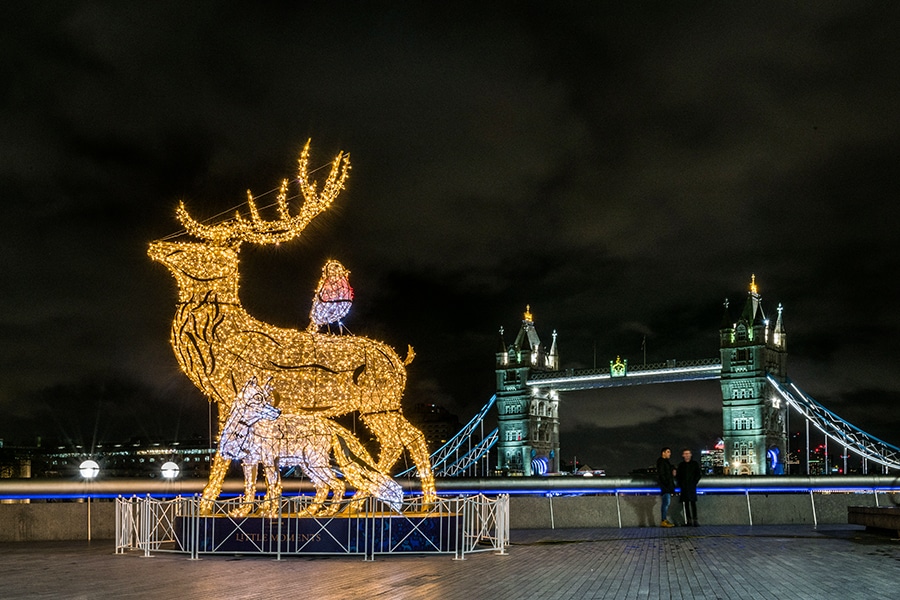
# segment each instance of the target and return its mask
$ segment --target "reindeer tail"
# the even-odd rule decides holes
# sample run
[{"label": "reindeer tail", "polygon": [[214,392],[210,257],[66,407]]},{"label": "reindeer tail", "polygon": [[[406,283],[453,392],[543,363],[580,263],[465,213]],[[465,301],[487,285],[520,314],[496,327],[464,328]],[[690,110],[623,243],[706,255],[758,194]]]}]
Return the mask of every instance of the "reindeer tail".
[{"label": "reindeer tail", "polygon": [[408,352],[406,357],[403,362],[404,366],[408,366],[414,359],[416,355],[414,350],[412,346],[408,344]]},{"label": "reindeer tail", "polygon": [[[403,497],[403,491],[401,486],[389,477],[371,467],[372,461],[370,456],[355,437],[349,435],[345,437],[334,431],[332,439],[334,454],[337,462],[348,483],[357,490],[358,497],[362,498],[372,496],[382,501],[398,512],[402,511]],[[355,455],[355,461],[351,455]]]}]

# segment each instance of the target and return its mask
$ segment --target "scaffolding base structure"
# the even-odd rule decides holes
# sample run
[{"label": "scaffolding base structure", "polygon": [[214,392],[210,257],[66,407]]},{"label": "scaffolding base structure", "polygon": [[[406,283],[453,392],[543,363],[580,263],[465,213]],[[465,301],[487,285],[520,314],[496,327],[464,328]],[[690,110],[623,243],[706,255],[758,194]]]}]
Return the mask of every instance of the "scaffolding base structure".
[{"label": "scaffolding base structure", "polygon": [[116,554],[137,551],[148,557],[156,553],[181,553],[197,560],[202,555],[226,554],[290,556],[321,555],[359,555],[365,560],[374,560],[376,555],[405,554],[444,554],[463,561],[468,554],[486,552],[507,555],[509,544],[509,495],[503,494],[492,497],[479,494],[438,499],[427,506],[421,497],[407,498],[399,512],[371,498],[345,501],[337,513],[329,516],[308,515],[312,498],[307,496],[283,497],[276,516],[236,516],[244,505],[240,499],[216,501],[212,515],[200,515],[200,495],[167,499],[148,496],[118,497],[116,501]]}]

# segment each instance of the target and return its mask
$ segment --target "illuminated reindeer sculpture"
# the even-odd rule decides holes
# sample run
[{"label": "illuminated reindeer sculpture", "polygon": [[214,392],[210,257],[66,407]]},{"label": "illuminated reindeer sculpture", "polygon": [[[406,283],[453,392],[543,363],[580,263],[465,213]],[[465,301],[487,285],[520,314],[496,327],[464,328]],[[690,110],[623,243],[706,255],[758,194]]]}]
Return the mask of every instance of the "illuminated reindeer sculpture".
[{"label": "illuminated reindeer sculpture", "polygon": [[[309,141],[300,155],[298,184],[304,201],[296,215],[291,215],[287,200],[288,180],[283,180],[277,200],[278,220],[264,220],[248,192],[249,220],[238,213],[230,220],[207,226],[191,218],[182,202],[175,213],[189,234],[201,242],[152,242],[147,253],[151,258],[166,265],[178,282],[179,298],[170,338],[180,367],[209,400],[218,404],[219,435],[240,388],[254,376],[263,381],[271,379],[281,398],[280,409],[286,414],[315,414],[321,417],[335,417],[356,412],[380,444],[376,469],[387,475],[406,449],[418,471],[426,503],[435,501],[434,480],[424,435],[402,415],[401,402],[406,382],[406,367],[414,356],[411,346],[404,362],[389,345],[363,337],[281,328],[259,321],[245,311],[239,297],[239,251],[242,243],[276,244],[297,238],[312,219],[328,208],[344,186],[350,163],[345,154],[338,154],[320,193],[308,180]],[[201,513],[209,515],[231,461],[217,453],[211,466],[210,478],[202,496]]]},{"label": "illuminated reindeer sculpture", "polygon": [[[346,487],[332,469],[332,457],[341,470],[347,482],[357,490],[356,500],[373,496],[398,511],[402,509],[403,493],[401,486],[384,474],[371,470],[372,460],[367,451],[349,431],[332,420],[315,415],[285,415],[270,400],[273,390],[269,381],[261,387],[254,376],[242,389],[232,406],[221,433],[218,446],[219,454],[229,459],[241,461],[244,474],[244,502],[230,515],[246,516],[253,510],[256,493],[257,466],[262,465],[266,483],[266,494],[259,510],[260,515],[274,517],[279,511],[282,490],[280,467],[298,466],[314,485],[317,494],[306,511],[309,515],[327,516],[338,512]],[[330,505],[325,505],[329,492],[333,494]]]}]

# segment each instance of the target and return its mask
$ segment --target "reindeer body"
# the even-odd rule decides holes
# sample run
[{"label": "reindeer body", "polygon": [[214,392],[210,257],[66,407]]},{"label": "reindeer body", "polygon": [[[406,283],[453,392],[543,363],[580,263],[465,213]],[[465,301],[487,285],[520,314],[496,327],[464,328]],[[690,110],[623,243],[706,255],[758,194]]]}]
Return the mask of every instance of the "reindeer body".
[{"label": "reindeer body", "polygon": [[[197,387],[219,406],[218,417],[220,438],[232,404],[244,384],[252,378],[272,379],[281,396],[281,408],[286,415],[333,417],[356,412],[379,441],[380,451],[376,468],[381,474],[388,473],[405,449],[417,467],[427,501],[433,501],[436,492],[424,435],[407,421],[400,408],[406,381],[405,365],[413,358],[411,347],[405,363],[388,345],[362,337],[325,334],[314,331],[280,328],[255,319],[242,308],[239,296],[239,250],[242,242],[265,244],[287,241],[297,236],[313,217],[327,207],[342,187],[346,166],[338,182],[339,154],[321,195],[306,180],[307,143],[300,160],[300,185],[306,200],[297,216],[291,218],[286,201],[287,180],[283,182],[278,201],[279,221],[262,221],[252,198],[249,202],[251,222],[238,215],[232,221],[211,227],[195,222],[180,205],[176,216],[200,242],[153,242],[147,251],[151,258],[166,265],[177,280],[179,300],[172,328],[171,342],[179,365]],[[211,466],[210,481],[203,493],[202,513],[208,513],[219,492],[230,461],[218,452]]]},{"label": "reindeer body", "polygon": [[[171,268],[180,284],[180,298],[172,328],[172,342],[179,364],[198,388],[223,407],[222,418],[243,384],[253,376],[260,378],[275,377],[277,388],[284,392],[282,408],[290,413],[315,412],[323,416],[340,416],[351,412],[372,413],[399,409],[406,382],[405,364],[390,346],[363,337],[336,335],[275,327],[254,318],[243,309],[237,297],[238,252],[219,249],[220,260],[229,261],[229,277],[213,281],[206,273],[184,275],[183,257],[206,250],[201,244],[161,242],[151,246],[151,255]],[[204,260],[198,263],[208,268],[211,262]],[[199,262],[192,258],[193,267]]]}]

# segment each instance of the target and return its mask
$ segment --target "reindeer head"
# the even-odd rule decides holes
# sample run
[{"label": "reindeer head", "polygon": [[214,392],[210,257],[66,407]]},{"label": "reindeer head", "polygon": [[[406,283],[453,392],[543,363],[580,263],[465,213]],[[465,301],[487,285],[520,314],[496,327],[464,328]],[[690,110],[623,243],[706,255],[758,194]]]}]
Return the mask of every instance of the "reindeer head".
[{"label": "reindeer head", "polygon": [[298,183],[304,200],[297,215],[291,216],[287,198],[288,180],[283,180],[276,203],[279,219],[271,221],[262,219],[253,197],[248,190],[249,220],[237,212],[232,219],[212,225],[205,225],[192,218],[182,202],[176,210],[176,216],[190,235],[202,242],[171,242],[159,241],[151,243],[148,253],[151,258],[166,265],[175,276],[183,291],[185,284],[201,285],[218,280],[236,281],[238,269],[238,253],[242,242],[264,245],[285,242],[298,237],[312,219],[328,208],[343,188],[349,171],[349,155],[340,152],[333,161],[331,170],[321,192],[317,192],[317,185],[308,179],[309,140],[299,158]]}]

